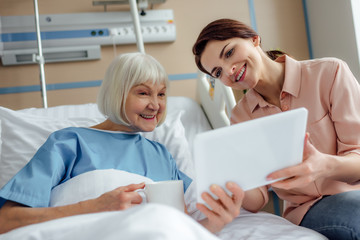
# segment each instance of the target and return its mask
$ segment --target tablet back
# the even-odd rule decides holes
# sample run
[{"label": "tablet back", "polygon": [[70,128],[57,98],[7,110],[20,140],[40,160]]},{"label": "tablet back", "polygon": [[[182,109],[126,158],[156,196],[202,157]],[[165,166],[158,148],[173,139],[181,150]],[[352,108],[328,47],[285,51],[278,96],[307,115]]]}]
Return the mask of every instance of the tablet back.
[{"label": "tablet back", "polygon": [[203,202],[200,196],[201,192],[208,191],[211,184],[217,184],[225,188],[226,182],[233,181],[237,183],[242,187],[244,191],[261,186],[269,184],[278,180],[267,181],[266,176],[272,172],[290,166],[295,165],[301,162],[302,158],[307,119],[307,111],[304,107],[264,117],[201,133],[197,135],[194,140],[194,158],[198,201]]}]

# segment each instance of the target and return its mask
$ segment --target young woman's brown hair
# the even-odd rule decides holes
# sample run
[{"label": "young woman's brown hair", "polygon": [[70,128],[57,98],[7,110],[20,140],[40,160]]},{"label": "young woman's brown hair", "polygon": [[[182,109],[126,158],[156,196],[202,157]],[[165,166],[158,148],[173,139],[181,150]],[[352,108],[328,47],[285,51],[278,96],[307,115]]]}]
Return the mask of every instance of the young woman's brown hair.
[{"label": "young woman's brown hair", "polygon": [[[200,33],[194,45],[192,50],[195,57],[195,61],[199,69],[203,72],[210,75],[204,68],[201,63],[201,57],[204,50],[208,42],[213,40],[217,40],[221,41],[236,37],[245,39],[254,37],[258,35],[252,28],[243,23],[236,20],[230,19],[220,19],[212,22],[207,25]],[[272,50],[266,52],[269,57],[274,60],[279,56],[285,54],[285,53],[279,50]]]}]

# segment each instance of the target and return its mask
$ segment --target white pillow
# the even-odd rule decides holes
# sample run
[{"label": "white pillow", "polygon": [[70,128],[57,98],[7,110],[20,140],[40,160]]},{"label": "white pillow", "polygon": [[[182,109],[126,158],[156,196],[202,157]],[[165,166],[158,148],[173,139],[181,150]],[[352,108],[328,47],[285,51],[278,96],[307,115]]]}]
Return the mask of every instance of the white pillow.
[{"label": "white pillow", "polygon": [[168,98],[168,111],[169,115],[172,111],[180,111],[178,110],[184,111],[181,117],[181,121],[185,129],[185,134],[189,144],[190,149],[192,150],[194,137],[199,133],[206,131],[208,131],[212,129],[210,124],[203,110],[199,104],[194,100],[190,98],[186,97],[179,96],[175,97],[173,96]]},{"label": "white pillow", "polygon": [[[6,108],[0,107],[0,117],[1,129],[0,127],[1,136],[0,141],[2,141],[0,155],[0,188],[30,160],[37,150],[45,141],[51,132],[60,129],[72,126],[79,127],[88,127],[97,124],[105,119],[102,115],[91,114],[89,113],[98,111],[96,104],[85,104],[84,107],[91,117],[90,118],[82,117],[75,118],[76,114],[73,114],[71,118],[67,119],[61,118],[53,118],[29,114],[24,111],[14,111]],[[181,112],[174,113],[168,115],[164,124],[157,128],[151,133],[143,133],[147,138],[157,141],[165,145],[176,161],[180,170],[192,177],[193,170],[190,150],[185,135],[185,130],[180,120]],[[77,105],[75,109],[81,109],[83,105]],[[51,112],[54,108],[48,108]],[[61,110],[58,106],[56,110]]]},{"label": "white pillow", "polygon": [[100,118],[102,120],[101,121],[106,118],[99,111],[96,103],[86,103],[88,104],[70,105],[64,105],[46,108],[29,108],[18,110],[16,111],[19,112],[35,115],[38,116],[49,117],[59,119],[68,119],[77,118],[75,119],[82,118],[91,119],[96,118],[96,119]]},{"label": "white pillow", "polygon": [[1,138],[2,142],[1,146],[0,169],[0,187],[1,187],[30,160],[37,150],[45,141],[51,132],[63,128],[71,126],[82,126],[87,127],[97,123],[99,119],[85,119],[61,120],[53,118],[41,117],[34,115],[30,115],[0,107],[1,133]]}]

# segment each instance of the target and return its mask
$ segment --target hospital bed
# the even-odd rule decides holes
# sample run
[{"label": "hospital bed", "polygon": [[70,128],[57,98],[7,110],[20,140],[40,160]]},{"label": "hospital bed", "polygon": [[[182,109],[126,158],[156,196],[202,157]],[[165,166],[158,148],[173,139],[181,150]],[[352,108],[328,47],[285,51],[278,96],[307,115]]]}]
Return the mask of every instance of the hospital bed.
[{"label": "hospital bed", "polygon": [[[148,138],[163,143],[173,156],[181,170],[190,176],[194,177],[193,168],[192,149],[193,140],[196,134],[216,128],[229,125],[228,115],[235,102],[234,95],[230,89],[203,74],[199,73],[197,88],[198,101],[185,97],[168,97],[168,109],[166,121],[153,132],[143,134]],[[77,105],[68,105],[45,108],[31,108],[15,111],[0,106],[0,121],[1,125],[0,132],[0,188],[19,170],[23,167],[45,140],[49,134],[55,130],[71,126],[79,126],[86,127],[94,125],[104,120],[104,116],[99,112],[95,103]],[[294,229],[292,225],[282,218],[263,212],[255,214],[242,210],[239,221],[230,224],[217,236],[223,239],[315,239],[308,235],[308,230],[299,228]],[[86,239],[90,236],[102,236],[100,231],[108,231],[109,224],[103,214],[91,214],[60,219],[44,223],[32,225],[16,229],[6,234],[0,235],[0,239],[61,239],[62,234],[72,232],[77,239]],[[122,183],[109,170],[78,181],[79,186],[74,186],[62,189],[52,196],[55,204],[61,205],[61,201],[67,201],[67,196],[74,201],[86,200],[85,193],[81,192],[84,185],[99,188],[94,196],[117,186]],[[133,218],[126,218],[126,225],[118,224],[117,231],[121,234],[131,234],[131,231],[141,232],[139,221]],[[196,218],[200,218],[201,214],[196,211],[194,198],[195,192],[187,191],[185,198],[189,212]],[[87,224],[93,224],[95,226],[83,230]],[[132,223],[137,225],[136,229],[131,229]],[[157,224],[149,223],[143,228]],[[123,239],[145,239],[128,237]],[[278,228],[272,227],[278,222]],[[104,181],[108,184],[98,184]],[[96,221],[98,215],[100,221]],[[58,200],[59,196],[63,200]]]}]

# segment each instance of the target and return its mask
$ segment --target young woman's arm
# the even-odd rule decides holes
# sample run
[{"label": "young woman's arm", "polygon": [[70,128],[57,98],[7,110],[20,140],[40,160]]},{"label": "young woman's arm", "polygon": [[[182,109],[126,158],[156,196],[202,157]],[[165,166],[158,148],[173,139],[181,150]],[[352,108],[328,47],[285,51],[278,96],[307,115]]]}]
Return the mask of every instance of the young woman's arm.
[{"label": "young woman's arm", "polygon": [[250,190],[246,191],[242,206],[245,209],[251,212],[257,212],[263,208],[266,204],[268,201],[268,195],[267,191],[268,191],[266,187],[260,187],[262,188],[257,188]]}]

